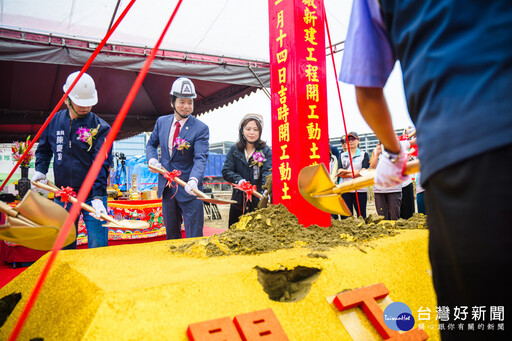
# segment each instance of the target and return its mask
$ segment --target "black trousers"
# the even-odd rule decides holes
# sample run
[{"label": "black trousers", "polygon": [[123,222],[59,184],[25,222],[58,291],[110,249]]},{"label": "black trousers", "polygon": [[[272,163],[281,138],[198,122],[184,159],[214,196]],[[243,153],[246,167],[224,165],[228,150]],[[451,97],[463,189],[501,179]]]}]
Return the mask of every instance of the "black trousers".
[{"label": "black trousers", "polygon": [[[357,197],[355,192],[351,192],[347,193],[343,193],[342,196],[343,199],[354,216],[359,217],[359,212],[358,207],[357,198],[359,199],[359,207],[361,211],[361,216],[366,219],[367,215],[367,209],[366,211],[367,203],[367,192],[357,192]],[[343,220],[347,217],[341,216]]]},{"label": "black trousers", "polygon": [[[485,312],[484,320],[474,321],[476,326],[479,322],[486,324],[495,323],[495,330],[476,330],[463,331],[446,329],[441,331],[443,340],[511,340],[512,322],[511,313],[512,283],[510,273],[512,269],[512,174],[510,166],[512,162],[512,144],[464,161],[442,170],[428,179],[425,188],[425,201],[429,233],[429,252],[433,273],[433,280],[439,307],[448,307],[452,313],[455,307],[467,306],[469,313],[468,320],[470,320],[473,307],[484,307]],[[491,307],[504,307],[504,330],[497,330],[497,321],[490,321]]]},{"label": "black trousers", "polygon": [[400,218],[407,219],[408,219],[413,216],[413,215],[415,211],[414,190],[414,186],[412,182],[410,184],[402,188],[402,198],[400,210]]}]

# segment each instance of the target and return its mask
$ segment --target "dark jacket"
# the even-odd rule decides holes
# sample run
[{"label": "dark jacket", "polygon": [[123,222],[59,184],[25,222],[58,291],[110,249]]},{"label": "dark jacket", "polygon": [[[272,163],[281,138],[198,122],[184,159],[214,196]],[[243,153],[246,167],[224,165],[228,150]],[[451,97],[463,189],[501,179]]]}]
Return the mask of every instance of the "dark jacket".
[{"label": "dark jacket", "polygon": [[[257,186],[257,191],[263,193],[262,187],[266,181],[266,177],[271,174],[272,162],[272,152],[270,147],[266,146],[261,150],[264,155],[266,160],[261,167],[252,164],[252,155],[248,163],[245,157],[245,152],[238,149],[236,145],[233,145],[228,152],[222,171],[223,177],[226,181],[237,185],[240,180],[244,179]],[[240,190],[233,188],[232,200],[238,201],[234,205],[241,209],[243,208],[244,202],[244,193]],[[253,195],[251,203],[246,203],[246,208],[248,205],[252,208],[256,208],[259,199]],[[259,176],[257,180],[254,179],[254,166],[259,168]]]},{"label": "dark jacket", "polygon": [[[78,193],[81,186],[95,158],[102,146],[110,129],[109,124],[90,111],[84,118],[78,118],[71,121],[68,109],[61,111],[57,112],[47,127],[41,135],[38,147],[35,154],[36,158],[35,167],[36,171],[46,174],[49,168],[50,162],[53,156],[53,164],[55,183],[59,188],[62,186],[70,186]],[[109,169],[112,163],[111,149],[89,193],[89,197],[102,196],[107,195],[106,188]],[[95,129],[99,126],[97,135],[92,139],[92,146],[89,150],[89,144],[80,140],[77,133],[78,129],[82,127],[89,129]]]}]

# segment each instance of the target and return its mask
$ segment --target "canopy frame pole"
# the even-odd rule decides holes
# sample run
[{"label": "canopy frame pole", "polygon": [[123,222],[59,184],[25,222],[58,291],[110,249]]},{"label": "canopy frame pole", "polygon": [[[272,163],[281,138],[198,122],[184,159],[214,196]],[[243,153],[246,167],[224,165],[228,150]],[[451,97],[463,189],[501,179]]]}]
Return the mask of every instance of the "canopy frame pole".
[{"label": "canopy frame pole", "polygon": [[258,76],[254,71],[250,65],[249,63],[248,67],[249,69],[253,74],[260,84],[261,84],[262,88],[261,88],[265,94],[266,94],[269,99],[271,99],[271,95],[268,90],[265,86],[264,84]]},{"label": "canopy frame pole", "polygon": [[110,23],[109,24],[107,32],[110,31],[111,28],[114,22],[115,17],[119,8],[121,0],[118,0],[112,16],[111,19]]}]

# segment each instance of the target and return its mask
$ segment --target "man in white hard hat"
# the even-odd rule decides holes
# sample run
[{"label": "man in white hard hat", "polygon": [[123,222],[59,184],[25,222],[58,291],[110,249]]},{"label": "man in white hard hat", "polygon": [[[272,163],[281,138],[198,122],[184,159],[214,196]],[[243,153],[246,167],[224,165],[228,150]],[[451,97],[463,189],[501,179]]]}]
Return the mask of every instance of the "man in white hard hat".
[{"label": "man in white hard hat", "polygon": [[[69,94],[66,103],[67,109],[57,112],[39,139],[39,144],[36,151],[35,174],[31,180],[46,182],[46,174],[53,156],[53,164],[55,183],[59,188],[70,186],[77,194],[110,129],[109,124],[92,112],[92,107],[99,101],[94,81],[90,75],[84,73]],[[112,155],[110,151],[87,198],[86,203],[96,208],[96,215],[91,215],[83,209],[83,217],[87,230],[88,244],[89,248],[108,246],[108,228],[103,226],[103,222],[98,220],[101,213],[106,213],[107,197],[107,180],[112,160]],[[79,72],[75,72],[69,75],[63,87],[65,93],[79,74]],[[56,202],[70,210],[72,204],[62,202],[59,197],[54,197]],[[65,248],[67,249],[76,249],[76,241]],[[74,226],[78,226],[78,221]]]},{"label": "man in white hard hat", "polygon": [[[193,189],[202,189],[202,182],[209,151],[209,130],[208,126],[193,116],[194,100],[197,96],[194,85],[190,79],[181,76],[173,83],[170,93],[170,97],[173,113],[158,118],[153,131],[147,144],[146,151],[148,164],[171,171],[177,170],[181,172],[180,178],[188,183],[186,187],[176,186],[167,186],[167,179],[159,173],[158,180],[158,194],[162,199],[162,213],[166,229],[167,239],[181,239],[181,225],[183,220],[185,227],[186,238],[203,236],[204,214],[202,201],[197,199]],[[159,161],[158,146],[161,150]]]}]

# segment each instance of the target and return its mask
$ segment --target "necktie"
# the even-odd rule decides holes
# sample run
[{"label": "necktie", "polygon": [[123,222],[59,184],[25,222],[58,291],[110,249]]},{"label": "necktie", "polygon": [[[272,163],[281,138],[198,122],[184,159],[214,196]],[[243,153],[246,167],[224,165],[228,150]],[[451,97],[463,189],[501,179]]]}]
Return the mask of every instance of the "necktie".
[{"label": "necktie", "polygon": [[173,143],[172,141],[173,148],[176,144],[176,139],[179,135],[180,131],[180,124],[177,120],[175,124],[175,129],[173,137]]}]

